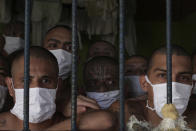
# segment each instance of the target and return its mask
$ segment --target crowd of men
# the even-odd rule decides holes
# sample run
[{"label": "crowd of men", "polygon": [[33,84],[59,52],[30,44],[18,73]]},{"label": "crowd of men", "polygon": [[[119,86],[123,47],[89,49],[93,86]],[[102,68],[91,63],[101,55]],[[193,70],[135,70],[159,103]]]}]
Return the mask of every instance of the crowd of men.
[{"label": "crowd of men", "polygon": [[[72,43],[71,41],[72,35],[70,27],[63,25],[56,25],[48,30],[43,41],[42,47],[36,46],[30,47],[30,73],[29,96],[29,125],[31,130],[71,130],[71,124],[71,65]],[[119,87],[119,64],[117,60],[117,51],[114,45],[107,41],[100,40],[92,43],[89,48],[83,71],[83,79],[84,83],[83,88],[79,87],[79,93],[77,99],[77,128],[80,130],[114,131],[119,129],[119,112],[120,108],[119,99],[120,94]],[[165,46],[162,46],[153,52],[149,59],[143,56],[138,55],[130,56],[125,62],[125,86],[124,90],[125,100],[125,125],[133,114],[138,120],[147,122],[153,127],[158,126],[163,118],[161,110],[166,103],[167,97],[166,89],[167,87],[167,73],[166,58],[167,52]],[[21,23],[15,23],[15,25],[9,25],[4,31],[2,36],[0,36],[0,102],[0,130],[22,130],[23,128],[24,78],[24,33],[20,30],[23,30]],[[172,50],[172,101],[180,116],[186,116],[187,126],[196,130],[196,108],[195,104],[196,100],[196,52],[193,52],[191,57],[181,46],[173,45]]]}]

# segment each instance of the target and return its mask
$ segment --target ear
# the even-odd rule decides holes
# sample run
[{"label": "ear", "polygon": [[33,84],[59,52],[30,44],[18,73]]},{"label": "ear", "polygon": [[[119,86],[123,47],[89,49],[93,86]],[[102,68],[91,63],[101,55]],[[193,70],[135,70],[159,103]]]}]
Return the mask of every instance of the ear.
[{"label": "ear", "polygon": [[140,75],[139,79],[140,85],[143,91],[144,90],[146,93],[148,90],[148,88],[149,86],[145,78],[145,75]]},{"label": "ear", "polygon": [[15,98],[15,92],[12,86],[12,78],[8,77],[5,78],[6,85],[7,85],[10,96],[13,96],[11,97]]}]

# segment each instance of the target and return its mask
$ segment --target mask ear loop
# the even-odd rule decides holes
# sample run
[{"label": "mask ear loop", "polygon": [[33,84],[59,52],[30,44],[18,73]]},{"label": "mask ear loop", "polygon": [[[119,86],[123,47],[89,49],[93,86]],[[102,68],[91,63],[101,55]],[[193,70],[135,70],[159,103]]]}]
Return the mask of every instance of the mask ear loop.
[{"label": "mask ear loop", "polygon": [[145,78],[147,82],[148,83],[152,86],[153,85],[150,81],[147,75],[145,75]]},{"label": "mask ear loop", "polygon": [[[146,102],[146,108],[150,109],[151,111],[155,111],[155,108],[150,107],[148,103],[148,99]],[[152,86],[153,85],[148,78],[147,74],[146,76],[145,74],[145,78],[147,82],[148,83]]]}]

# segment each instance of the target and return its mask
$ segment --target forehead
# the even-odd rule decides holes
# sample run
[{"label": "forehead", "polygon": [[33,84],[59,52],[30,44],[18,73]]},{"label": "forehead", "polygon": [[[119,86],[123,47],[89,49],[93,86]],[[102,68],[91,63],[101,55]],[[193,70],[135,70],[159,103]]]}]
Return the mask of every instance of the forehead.
[{"label": "forehead", "polygon": [[126,59],[125,65],[130,65],[139,64],[143,64],[147,65],[147,61],[143,58],[138,57],[135,57],[131,58],[127,60]]},{"label": "forehead", "polygon": [[113,46],[111,44],[104,42],[96,42],[96,43],[92,45],[91,49],[98,48],[108,48],[113,49]]},{"label": "forehead", "polygon": [[[190,57],[186,56],[179,56],[174,54],[173,56],[172,54],[172,73],[183,72],[192,72],[192,68],[191,61]],[[164,54],[158,54],[160,53],[156,54],[152,59],[152,61],[151,65],[152,65],[150,70],[152,71],[158,68],[166,70],[167,66],[166,65],[166,55]]]},{"label": "forehead", "polygon": [[118,69],[116,65],[108,64],[110,63],[106,64],[107,63],[103,64],[105,63],[101,64],[96,64],[87,66],[87,68],[86,72],[89,76],[90,75],[96,76],[94,75],[99,76],[105,77],[103,76],[106,75],[116,76],[118,72]]},{"label": "forehead", "polygon": [[[49,76],[53,76],[53,77],[58,75],[58,67],[55,67],[55,66],[52,62],[48,60],[44,60],[43,58],[30,57],[30,75],[38,75],[42,76],[45,75]],[[14,63],[12,72],[13,74],[13,76],[23,76],[24,74],[24,57],[21,57],[19,60]]]},{"label": "forehead", "polygon": [[43,42],[48,42],[46,41],[52,38],[59,40],[63,40],[62,41],[64,40],[71,41],[71,31],[69,31],[69,30],[62,27],[58,27],[54,29],[53,29],[47,33],[47,35],[45,37],[45,41]]}]

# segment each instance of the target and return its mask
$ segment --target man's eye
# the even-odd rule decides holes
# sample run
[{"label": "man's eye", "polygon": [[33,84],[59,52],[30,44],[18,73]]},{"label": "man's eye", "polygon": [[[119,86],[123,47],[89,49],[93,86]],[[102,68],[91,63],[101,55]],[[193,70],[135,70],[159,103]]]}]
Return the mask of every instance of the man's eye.
[{"label": "man's eye", "polygon": [[49,79],[43,79],[42,82],[43,84],[47,84],[51,82],[50,81]]},{"label": "man's eye", "polygon": [[181,76],[180,79],[184,81],[191,81],[191,77],[185,76]]},{"label": "man's eye", "polygon": [[55,43],[50,43],[48,47],[51,48],[57,48],[57,44]]},{"label": "man's eye", "polygon": [[158,77],[161,78],[166,78],[166,74],[161,73],[163,74],[158,74]]}]

